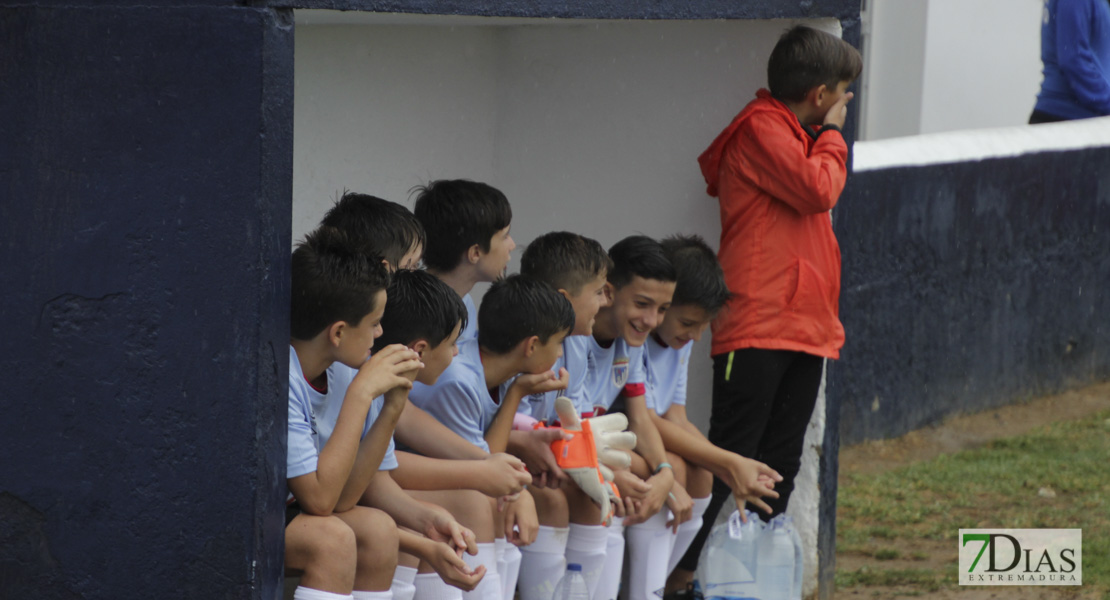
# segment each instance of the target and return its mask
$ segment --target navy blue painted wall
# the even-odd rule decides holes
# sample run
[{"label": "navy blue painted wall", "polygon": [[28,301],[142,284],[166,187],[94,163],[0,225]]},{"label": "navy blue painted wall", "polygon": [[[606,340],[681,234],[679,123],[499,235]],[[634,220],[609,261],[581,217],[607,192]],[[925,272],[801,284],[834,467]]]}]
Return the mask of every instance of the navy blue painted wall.
[{"label": "navy blue painted wall", "polygon": [[846,442],[893,436],[932,423],[952,413],[972,412],[1110,377],[1110,199],[1110,149],[1088,149],[964,163],[866,172],[853,175],[833,217],[843,257],[841,314],[849,337],[840,362],[832,371],[833,389],[841,405],[841,433]]},{"label": "navy blue painted wall", "polygon": [[257,4],[278,7],[349,10],[426,14],[553,18],[624,19],[758,19],[834,17],[844,19],[858,18],[860,13],[860,0],[703,0],[696,2],[668,0],[635,1],[623,0],[534,0],[527,2],[516,0],[256,0]]},{"label": "navy blue painted wall", "polygon": [[272,598],[280,594],[288,312],[288,269],[292,156],[292,28],[288,12],[240,7],[134,8],[0,7],[0,271],[4,418],[0,423],[0,598]]}]

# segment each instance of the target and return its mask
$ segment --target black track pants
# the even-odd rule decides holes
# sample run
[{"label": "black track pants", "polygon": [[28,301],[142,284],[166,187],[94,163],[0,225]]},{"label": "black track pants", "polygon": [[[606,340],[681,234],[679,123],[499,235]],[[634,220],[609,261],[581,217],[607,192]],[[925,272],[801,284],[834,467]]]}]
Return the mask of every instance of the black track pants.
[{"label": "black track pants", "polygon": [[[805,433],[812,414],[821,382],[824,362],[822,357],[792,351],[744,349],[714,357],[712,409],[708,439],[719,447],[765,463],[780,473],[785,479],[774,486],[780,495],[778,499],[765,498],[774,511],[773,515],[760,514],[766,520],[785,511],[800,465]],[[679,564],[679,568],[695,571],[701,550],[718,513],[731,491],[720,479],[715,478],[711,502],[703,518],[702,528]]]}]

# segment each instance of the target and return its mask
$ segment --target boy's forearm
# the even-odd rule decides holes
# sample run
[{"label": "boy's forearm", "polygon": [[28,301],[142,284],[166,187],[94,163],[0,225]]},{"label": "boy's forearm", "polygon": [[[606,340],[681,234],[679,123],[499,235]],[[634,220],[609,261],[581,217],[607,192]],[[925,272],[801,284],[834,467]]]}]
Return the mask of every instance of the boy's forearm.
[{"label": "boy's forearm", "polygon": [[405,452],[396,452],[399,466],[393,473],[393,480],[404,489],[417,490],[474,489],[480,475],[480,463],[475,460],[447,460],[426,457]]},{"label": "boy's forearm", "polygon": [[657,429],[651,418],[651,411],[647,408],[645,396],[626,397],[626,412],[629,422],[629,428],[637,437],[635,451],[643,456],[653,470],[661,463],[667,462],[663,442]]},{"label": "boy's forearm", "polygon": [[707,469],[719,476],[723,462],[728,453],[712,444],[707,440],[694,434],[681,425],[652,412],[652,419],[659,433],[666,450],[678,455],[687,461]]},{"label": "boy's forearm", "polygon": [[485,433],[484,437],[491,453],[505,452],[516,412],[523,395],[515,386],[511,386],[502,399],[497,413]]},{"label": "boy's forearm", "polygon": [[432,556],[432,552],[435,542],[423,536],[403,528],[398,528],[399,538],[399,550],[403,552],[424,560]]},{"label": "boy's forearm", "polygon": [[393,435],[394,428],[401,413],[402,404],[395,404],[387,402],[368,432],[359,445],[358,452],[349,477],[339,497],[336,507],[336,512],[342,512],[354,507],[363,495],[371,481],[377,473]]},{"label": "boy's forearm", "polygon": [[408,495],[397,483],[392,477],[390,471],[382,471],[371,480],[360,500],[359,504],[379,509],[388,514],[399,526],[404,527],[417,531],[424,531],[428,524],[429,512],[424,504]]},{"label": "boy's forearm", "polygon": [[485,457],[485,452],[464,439],[426,412],[408,401],[396,428],[395,437],[401,443],[420,452],[426,456],[443,459],[470,459],[479,460]]}]

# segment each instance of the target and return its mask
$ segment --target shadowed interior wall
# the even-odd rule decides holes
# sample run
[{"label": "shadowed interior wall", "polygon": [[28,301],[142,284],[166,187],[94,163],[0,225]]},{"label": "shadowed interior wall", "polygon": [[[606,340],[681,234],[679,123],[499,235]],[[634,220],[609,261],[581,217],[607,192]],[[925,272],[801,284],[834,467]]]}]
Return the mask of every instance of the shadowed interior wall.
[{"label": "shadowed interior wall", "polygon": [[[513,206],[512,234],[518,245],[508,269],[519,271],[519,256],[529,241],[548,231],[568,230],[596,238],[606,247],[635,232],[659,237],[676,233],[699,233],[716,249],[719,240],[718,203],[708,195],[695,159],[765,82],[766,59],[779,35],[792,21],[574,22],[521,25],[489,18],[429,25],[297,25],[293,232],[296,240],[312,229],[344,188],[378,195],[410,206],[409,189],[435,179],[464,178],[488,182],[505,192]],[[702,427],[708,423],[711,372],[708,334],[695,348],[690,379],[690,417]],[[839,34],[840,23],[826,18],[806,23]],[[298,23],[319,21],[315,11],[306,18],[298,11]]]},{"label": "shadowed interior wall", "polygon": [[180,7],[124,7],[0,8],[0,115],[0,244],[5,412],[0,429],[5,448],[0,465],[0,598],[271,598],[280,592],[287,352],[292,125],[292,30],[290,13],[235,7]]},{"label": "shadowed interior wall", "polygon": [[[839,366],[830,371],[830,391],[841,403],[841,432],[845,443],[895,436],[955,414],[977,411],[1110,378],[1110,252],[1110,148],[1098,147],[956,163],[888,168],[854,173],[833,217],[843,256],[841,316],[849,335]],[[1058,125],[1059,137],[1095,125],[1090,122]]]}]

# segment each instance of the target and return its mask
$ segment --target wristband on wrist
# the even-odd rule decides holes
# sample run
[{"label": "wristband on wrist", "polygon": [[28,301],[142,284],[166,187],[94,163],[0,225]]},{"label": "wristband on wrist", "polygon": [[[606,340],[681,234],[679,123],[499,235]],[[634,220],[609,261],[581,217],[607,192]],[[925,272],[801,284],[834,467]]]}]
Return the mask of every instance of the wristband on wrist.
[{"label": "wristband on wrist", "polygon": [[653,475],[659,474],[664,468],[673,470],[673,467],[667,462],[660,462],[653,472]]}]

